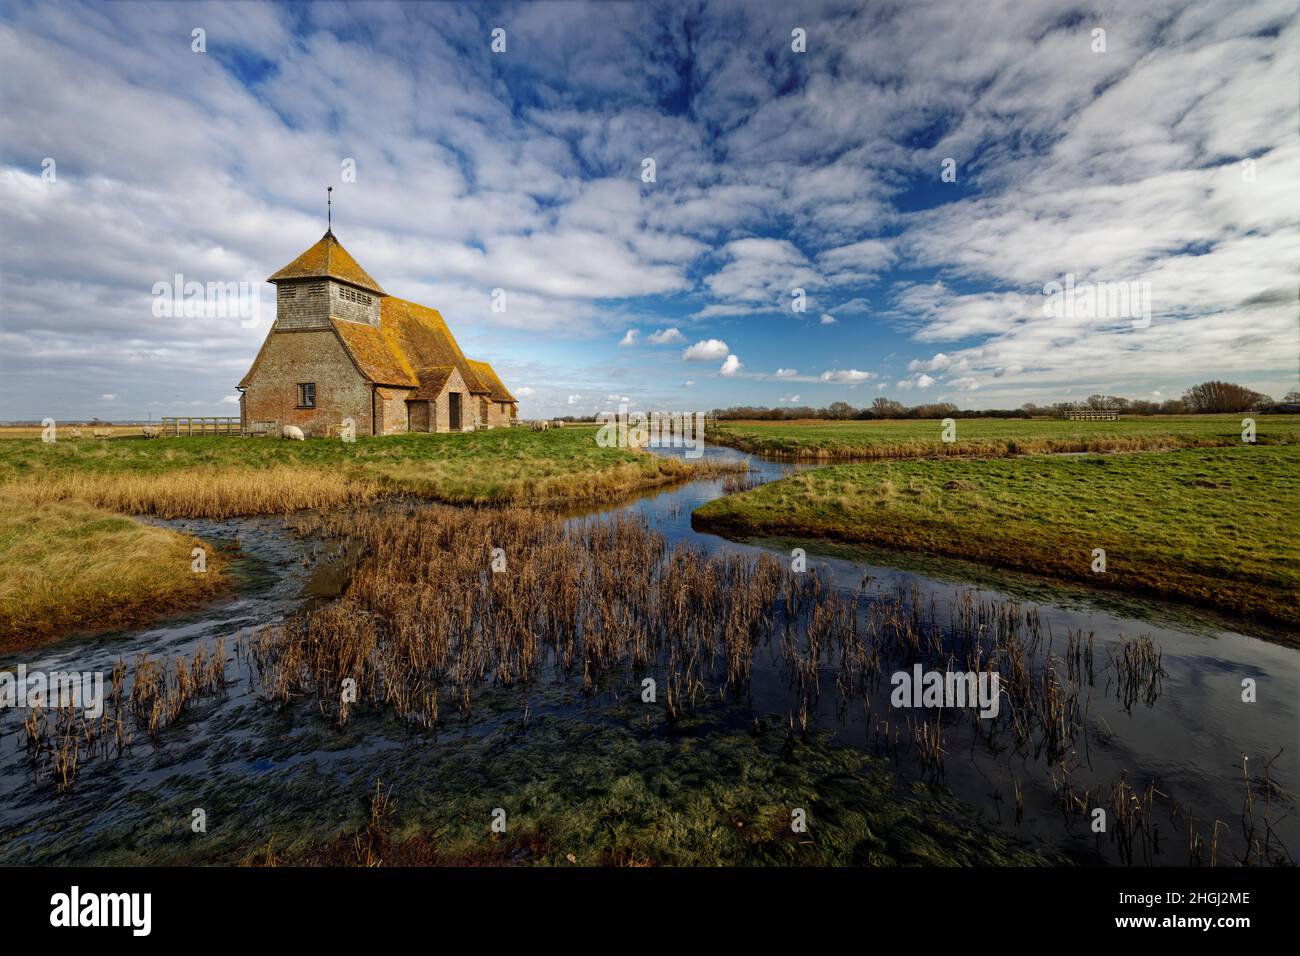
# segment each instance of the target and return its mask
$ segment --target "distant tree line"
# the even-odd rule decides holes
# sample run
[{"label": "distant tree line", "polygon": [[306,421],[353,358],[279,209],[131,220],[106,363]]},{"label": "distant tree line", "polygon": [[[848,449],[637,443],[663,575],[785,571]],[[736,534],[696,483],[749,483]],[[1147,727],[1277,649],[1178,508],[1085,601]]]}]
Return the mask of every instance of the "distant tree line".
[{"label": "distant tree line", "polygon": [[759,406],[738,406],[716,409],[710,414],[722,419],[775,421],[801,419],[845,420],[974,418],[979,417],[1006,418],[1059,417],[1074,409],[1111,409],[1125,415],[1168,415],[1256,411],[1267,412],[1288,411],[1284,406],[1300,403],[1300,390],[1289,392],[1280,405],[1268,396],[1234,383],[1212,381],[1193,386],[1181,398],[1158,401],[1131,399],[1120,396],[1095,394],[1080,402],[1058,402],[1047,405],[1027,403],[1016,409],[963,410],[951,403],[925,403],[910,407],[889,397],[876,397],[869,407],[856,407],[840,400],[822,408],[795,406],[771,408]]}]

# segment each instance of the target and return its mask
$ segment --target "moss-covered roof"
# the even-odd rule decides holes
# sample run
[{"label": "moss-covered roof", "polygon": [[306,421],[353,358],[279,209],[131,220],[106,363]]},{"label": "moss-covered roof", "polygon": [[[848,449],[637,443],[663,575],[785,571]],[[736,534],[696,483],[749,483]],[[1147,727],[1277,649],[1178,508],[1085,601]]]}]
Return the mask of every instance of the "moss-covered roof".
[{"label": "moss-covered roof", "polygon": [[385,385],[415,387],[419,385],[419,378],[395,341],[395,337],[383,329],[331,317],[331,323],[363,375],[376,384]]},{"label": "moss-covered roof", "polygon": [[492,389],[481,381],[472,365],[463,353],[443,318],[437,310],[393,297],[381,299],[381,323],[386,333],[393,335],[396,345],[413,368],[434,368],[452,366],[458,370],[471,394],[488,394]]},{"label": "moss-covered roof", "polygon": [[429,400],[435,400],[454,375],[459,381],[459,376],[454,366],[445,366],[423,369],[418,371],[419,387],[409,396],[408,400],[424,401]]},{"label": "moss-covered roof", "polygon": [[510,393],[492,367],[486,362],[474,360],[468,360],[480,380],[488,389],[492,400],[503,402],[516,402],[515,397]]},{"label": "moss-covered roof", "polygon": [[378,284],[353,258],[329,230],[317,243],[270,277],[267,281],[274,283],[286,280],[327,277],[359,287],[382,296],[387,294]]}]

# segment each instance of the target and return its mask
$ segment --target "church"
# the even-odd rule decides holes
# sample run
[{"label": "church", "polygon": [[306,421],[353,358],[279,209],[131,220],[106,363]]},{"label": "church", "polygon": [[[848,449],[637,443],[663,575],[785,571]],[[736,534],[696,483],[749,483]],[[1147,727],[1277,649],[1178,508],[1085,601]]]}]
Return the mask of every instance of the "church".
[{"label": "church", "polygon": [[309,437],[337,436],[349,418],[357,436],[423,432],[465,431],[508,426],[517,418],[517,401],[487,362],[466,358],[438,310],[389,296],[340,244],[331,229],[314,245],[267,280],[276,286],[277,317],[246,376],[239,383],[242,434],[278,434],[284,426],[295,425]]}]

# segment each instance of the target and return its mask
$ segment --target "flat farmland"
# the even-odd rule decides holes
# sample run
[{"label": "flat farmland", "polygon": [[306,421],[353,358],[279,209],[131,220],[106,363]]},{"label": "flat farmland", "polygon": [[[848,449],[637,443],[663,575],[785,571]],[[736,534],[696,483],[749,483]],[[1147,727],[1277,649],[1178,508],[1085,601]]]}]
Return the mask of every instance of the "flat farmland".
[{"label": "flat farmland", "polygon": [[1059,419],[1007,419],[989,418],[955,419],[955,441],[944,442],[941,420],[890,420],[848,421],[799,420],[786,422],[723,421],[708,434],[714,443],[786,460],[870,460],[966,456],[991,457],[1024,454],[1139,451],[1164,451],[1184,448],[1241,446],[1244,418],[1254,419],[1257,445],[1300,443],[1300,415],[1256,415],[1252,414],[1171,416],[1134,416],[1112,421],[1071,421]]}]

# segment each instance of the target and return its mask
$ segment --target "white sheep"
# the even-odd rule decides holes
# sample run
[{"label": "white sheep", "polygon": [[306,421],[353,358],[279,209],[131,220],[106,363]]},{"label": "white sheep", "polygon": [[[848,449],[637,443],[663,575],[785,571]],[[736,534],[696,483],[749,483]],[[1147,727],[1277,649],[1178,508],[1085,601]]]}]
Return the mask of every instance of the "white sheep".
[{"label": "white sheep", "polygon": [[305,438],[303,431],[299,427],[291,425],[282,426],[281,437],[285,439],[290,439],[304,442]]},{"label": "white sheep", "polygon": [[83,436],[80,428],[73,427],[69,429],[70,438],[79,439]]},{"label": "white sheep", "polygon": [[106,428],[102,429],[93,429],[92,432],[93,437],[98,438],[111,438],[113,433],[111,428]]},{"label": "white sheep", "polygon": [[163,431],[162,426],[156,426],[146,425],[141,428],[143,436],[147,439],[153,439],[162,437]]}]

